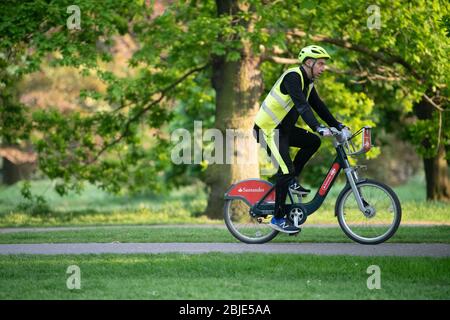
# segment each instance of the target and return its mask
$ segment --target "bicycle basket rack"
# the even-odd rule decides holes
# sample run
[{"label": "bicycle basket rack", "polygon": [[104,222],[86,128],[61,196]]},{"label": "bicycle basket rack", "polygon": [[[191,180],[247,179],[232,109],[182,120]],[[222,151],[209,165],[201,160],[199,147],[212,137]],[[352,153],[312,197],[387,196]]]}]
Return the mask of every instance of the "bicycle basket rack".
[{"label": "bicycle basket rack", "polygon": [[347,155],[354,156],[360,155],[365,153],[370,150],[372,146],[371,139],[371,127],[367,126],[364,126],[349,138],[344,145]]}]

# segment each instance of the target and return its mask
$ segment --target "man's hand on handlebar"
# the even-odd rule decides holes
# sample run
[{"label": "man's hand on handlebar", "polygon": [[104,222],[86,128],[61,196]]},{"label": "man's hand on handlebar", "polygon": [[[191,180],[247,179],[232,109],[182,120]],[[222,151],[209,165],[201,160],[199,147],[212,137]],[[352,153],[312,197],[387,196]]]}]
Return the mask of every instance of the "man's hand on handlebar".
[{"label": "man's hand on handlebar", "polygon": [[344,127],[341,131],[345,138],[348,139],[352,137],[352,134],[349,128],[348,127]]},{"label": "man's hand on handlebar", "polygon": [[352,135],[350,128],[344,124],[340,122],[336,128],[338,130],[339,130],[342,135],[345,139],[349,139]]},{"label": "man's hand on handlebar", "polygon": [[316,130],[320,135],[325,137],[330,136],[334,136],[341,135],[347,140],[353,135],[348,127],[341,124],[340,128],[331,127],[329,128],[323,125],[319,125],[316,129]]},{"label": "man's hand on handlebar", "polygon": [[317,132],[322,136],[333,136],[333,134],[331,130],[327,127],[323,125],[319,125],[316,129]]}]

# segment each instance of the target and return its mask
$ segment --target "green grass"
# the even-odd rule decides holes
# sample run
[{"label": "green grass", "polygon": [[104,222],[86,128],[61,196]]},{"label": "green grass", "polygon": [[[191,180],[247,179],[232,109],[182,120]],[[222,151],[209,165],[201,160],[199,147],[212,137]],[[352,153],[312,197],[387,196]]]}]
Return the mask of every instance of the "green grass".
[{"label": "green grass", "polygon": [[[127,227],[101,228],[67,231],[31,232],[24,232],[0,234],[0,244],[25,243],[84,243],[91,242],[104,243],[119,242],[123,243],[138,242],[239,242],[228,232],[227,228],[211,227],[196,228],[190,227],[175,228],[165,227]],[[396,234],[387,242],[404,243],[450,243],[450,227],[446,226],[440,226],[436,227],[400,227]],[[284,234],[280,234],[271,242],[353,242],[347,238],[340,228],[318,228],[305,226],[299,236],[289,236]]]},{"label": "green grass", "polygon": [[60,198],[51,188],[51,183],[47,181],[34,181],[32,185],[32,192],[38,195],[44,195],[50,211],[36,212],[35,207],[31,206],[26,211],[19,207],[26,207],[27,203],[21,196],[19,185],[8,187],[0,187],[0,227],[23,226],[63,226],[96,225],[127,224],[136,225],[170,223],[221,223],[217,220],[212,220],[199,214],[205,209],[207,198],[202,186],[198,184],[181,188],[166,195],[144,195],[128,196],[112,195],[98,189],[91,185],[87,185],[85,190],[79,195],[71,193],[66,197]]},{"label": "green grass", "polygon": [[[83,213],[89,211],[99,213],[108,213],[116,211],[129,211],[146,209],[158,211],[163,209],[168,210],[172,209],[166,202],[179,202],[183,204],[188,212],[199,213],[203,208],[203,202],[206,201],[206,195],[201,184],[195,184],[172,191],[170,194],[145,194],[131,196],[110,194],[90,184],[85,184],[85,188],[79,195],[74,192],[69,192],[67,196],[61,197],[53,190],[53,183],[48,180],[31,181],[31,192],[37,196],[43,196],[46,200],[50,207],[51,211],[60,213],[77,212]],[[0,213],[18,212],[18,204],[27,202],[20,194],[21,182],[12,186],[0,186]],[[180,203],[175,203],[174,207],[179,209],[178,205]]]},{"label": "green grass", "polygon": [[[24,255],[0,256],[0,287],[6,289],[0,291],[0,299],[200,299],[272,299],[412,299],[450,299],[450,258],[362,257],[296,255],[276,254],[232,254],[212,253],[199,255],[167,254],[145,255],[84,255],[42,256]],[[68,275],[66,271],[69,265],[78,265],[81,271],[81,290],[69,290],[66,286]],[[368,290],[367,285],[368,276],[367,268],[372,265],[380,266],[381,273],[381,289]]]},{"label": "green grass", "polygon": [[[174,190],[170,194],[162,195],[116,196],[104,192],[91,185],[87,185],[85,191],[79,195],[71,194],[61,199],[52,189],[50,181],[34,181],[32,185],[32,191],[37,195],[44,196],[47,200],[49,211],[44,208],[29,206],[20,195],[20,186],[0,187],[0,227],[39,226],[72,226],[95,225],[139,225],[180,223],[185,224],[198,224],[211,223],[222,224],[221,220],[212,220],[200,215],[206,207],[207,197],[204,186],[200,184],[196,184]],[[450,213],[449,204],[438,202],[425,202],[425,187],[423,178],[417,177],[406,185],[395,188],[402,204],[403,214],[402,223],[429,223],[450,225]],[[343,184],[337,184],[333,188],[324,204],[318,211],[308,218],[308,223],[335,223],[334,210],[334,204]],[[305,200],[311,200],[312,196]]]}]

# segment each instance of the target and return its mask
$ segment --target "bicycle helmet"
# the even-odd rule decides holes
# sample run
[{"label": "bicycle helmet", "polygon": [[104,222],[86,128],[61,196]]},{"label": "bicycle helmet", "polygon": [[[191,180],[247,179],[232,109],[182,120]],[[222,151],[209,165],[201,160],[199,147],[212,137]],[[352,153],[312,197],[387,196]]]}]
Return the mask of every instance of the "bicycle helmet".
[{"label": "bicycle helmet", "polygon": [[327,59],[331,59],[330,55],[329,55],[325,49],[319,46],[315,45],[311,45],[303,48],[300,52],[298,58],[300,61],[300,63],[303,63],[306,58],[311,58],[316,59],[323,58]]}]

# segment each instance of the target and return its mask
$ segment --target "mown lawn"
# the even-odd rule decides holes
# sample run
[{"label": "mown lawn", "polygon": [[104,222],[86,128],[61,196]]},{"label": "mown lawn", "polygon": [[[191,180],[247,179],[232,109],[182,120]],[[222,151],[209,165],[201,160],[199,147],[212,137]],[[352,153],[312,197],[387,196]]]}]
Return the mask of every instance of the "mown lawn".
[{"label": "mown lawn", "polygon": [[[143,255],[94,255],[34,256],[30,255],[8,256],[0,256],[0,299],[244,299],[315,299],[450,299],[450,258],[419,258],[323,256],[275,254],[229,254],[213,253],[197,255],[169,254]],[[70,265],[79,266],[81,273],[81,289],[68,290],[66,283],[69,276],[66,272]],[[367,270],[373,264],[380,268],[380,289],[369,290],[367,286],[368,275]]]},{"label": "mown lawn", "polygon": [[32,191],[36,194],[45,196],[47,203],[43,206],[37,205],[23,199],[20,193],[20,186],[0,187],[0,227],[15,226],[59,226],[129,224],[136,225],[171,223],[221,223],[221,220],[212,220],[199,214],[204,210],[207,201],[206,194],[201,185],[194,185],[181,188],[166,195],[138,195],[130,196],[109,194],[91,185],[87,185],[85,190],[79,195],[72,193],[65,197],[61,198],[51,189],[51,181],[34,181],[32,185]]},{"label": "mown lawn", "polygon": [[[155,227],[136,226],[132,227],[101,227],[76,230],[41,232],[0,233],[0,244],[25,243],[84,243],[91,242],[104,243],[119,242],[123,243],[138,242],[239,242],[223,227]],[[424,227],[405,227],[401,226],[397,232],[388,242],[399,243],[450,243],[450,226]],[[311,227],[305,226],[302,231],[298,236],[292,236],[280,234],[271,242],[353,242],[337,227],[329,228]]]},{"label": "mown lawn", "polygon": [[[85,191],[79,195],[73,194],[63,198],[59,197],[52,189],[50,181],[36,181],[31,183],[34,194],[44,196],[47,200],[47,206],[31,205],[20,196],[20,186],[0,187],[0,227],[37,226],[71,226],[94,225],[139,225],[180,223],[185,224],[224,224],[221,218],[222,212],[218,212],[219,219],[209,219],[201,214],[207,205],[207,195],[203,185],[196,184],[178,189],[162,195],[137,195],[133,196],[113,195],[104,192],[91,185],[87,185]],[[422,178],[416,178],[406,185],[394,188],[401,200],[403,212],[402,223],[429,223],[450,225],[450,204],[438,202],[425,202],[425,186]],[[334,209],[335,200],[343,184],[337,184],[331,191],[323,206],[318,211],[308,218],[308,223],[328,223],[335,224]],[[316,188],[312,187],[314,193]],[[307,200],[312,198],[312,194]]]}]

